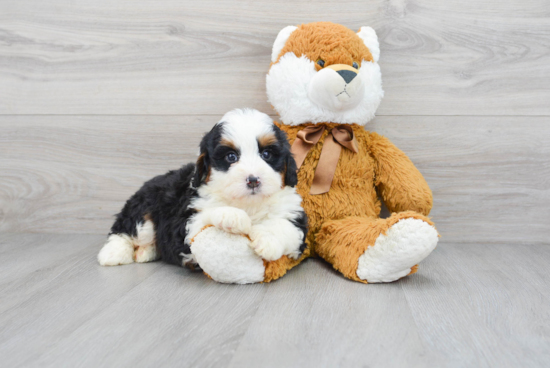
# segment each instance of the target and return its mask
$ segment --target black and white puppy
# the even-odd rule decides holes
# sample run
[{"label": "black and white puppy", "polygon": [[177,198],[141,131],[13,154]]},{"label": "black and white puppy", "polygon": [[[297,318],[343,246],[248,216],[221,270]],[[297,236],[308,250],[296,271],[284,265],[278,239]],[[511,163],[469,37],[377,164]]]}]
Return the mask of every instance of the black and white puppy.
[{"label": "black and white puppy", "polygon": [[147,262],[161,259],[169,263],[196,267],[197,263],[192,251],[191,243],[195,236],[210,225],[228,233],[245,235],[249,238],[250,246],[259,257],[269,261],[278,259],[284,255],[294,258],[299,257],[305,248],[304,240],[307,232],[307,219],[301,207],[301,198],[293,187],[297,184],[296,167],[285,133],[280,130],[267,115],[251,109],[238,109],[227,113],[200,142],[200,155],[196,164],[189,164],[181,168],[156,177],[144,184],[126,203],[121,212],[117,215],[106,243],[98,254],[99,263],[106,266],[128,264],[134,262]]}]

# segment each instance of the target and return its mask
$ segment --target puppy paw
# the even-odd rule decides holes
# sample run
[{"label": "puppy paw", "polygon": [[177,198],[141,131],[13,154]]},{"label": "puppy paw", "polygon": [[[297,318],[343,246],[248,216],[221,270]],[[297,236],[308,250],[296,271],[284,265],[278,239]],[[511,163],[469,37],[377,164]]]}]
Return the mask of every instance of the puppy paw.
[{"label": "puppy paw", "polygon": [[125,234],[111,234],[106,243],[100,251],[97,258],[100,265],[105,266],[113,266],[133,263],[134,246],[130,237]]},{"label": "puppy paw", "polygon": [[288,252],[287,256],[292,259],[296,260],[301,257],[302,253],[303,252],[298,251],[294,251],[289,253]]},{"label": "puppy paw", "polygon": [[252,241],[251,241],[250,245],[257,255],[264,259],[268,261],[273,261],[278,259],[283,256],[284,248],[280,241],[269,232],[266,232],[259,229],[253,229],[250,235]]},{"label": "puppy paw", "polygon": [[152,262],[160,258],[155,245],[150,245],[146,246],[138,246],[134,253],[134,258],[135,262],[140,263]]},{"label": "puppy paw", "polygon": [[220,229],[230,233],[237,234],[249,234],[252,226],[250,217],[248,215],[245,211],[237,208],[231,207],[220,207],[212,212],[211,217],[211,221],[214,226]]}]

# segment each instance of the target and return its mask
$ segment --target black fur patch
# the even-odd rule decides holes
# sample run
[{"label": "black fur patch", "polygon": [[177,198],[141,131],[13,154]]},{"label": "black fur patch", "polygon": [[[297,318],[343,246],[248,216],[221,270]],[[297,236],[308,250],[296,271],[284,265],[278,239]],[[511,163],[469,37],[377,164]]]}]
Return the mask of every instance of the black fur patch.
[{"label": "black fur patch", "polygon": [[226,158],[227,155],[232,152],[236,154],[240,158],[240,151],[236,148],[223,145],[220,145],[213,149],[211,155],[210,153],[212,163],[212,167],[214,167],[217,171],[226,172],[230,169],[231,164]]},{"label": "black fur patch", "polygon": [[271,153],[271,157],[268,159],[264,159],[273,169],[274,171],[285,174],[284,185],[294,187],[297,183],[297,167],[291,152],[286,133],[281,130],[275,125],[273,125],[274,135],[275,133],[276,142],[264,147],[258,141],[258,148],[261,155],[262,150],[267,150]]},{"label": "black fur patch", "polygon": [[303,253],[307,246],[305,242],[306,237],[308,232],[308,220],[306,215],[305,212],[301,212],[300,216],[292,220],[291,219],[292,224],[301,230],[303,234],[302,243],[299,249],[301,255]]},{"label": "black fur patch", "polygon": [[223,128],[223,122],[220,122],[213,127],[203,138],[200,144],[200,154],[197,163],[195,173],[193,180],[193,186],[198,187],[206,181],[212,165],[212,156],[216,148],[219,144],[222,138]]},{"label": "black fur patch", "polygon": [[120,213],[116,215],[116,219],[111,229],[111,234],[127,234],[131,236],[137,236],[136,225],[144,222],[145,215],[149,217],[154,224],[156,235],[156,244],[162,260],[173,264],[182,265],[182,257],[181,253],[190,254],[189,246],[185,242],[187,221],[196,211],[189,208],[190,201],[197,196],[197,190],[189,186],[195,169],[195,164],[188,164],[180,169],[171,171],[166,174],[155,177],[147,182],[128,200]]}]

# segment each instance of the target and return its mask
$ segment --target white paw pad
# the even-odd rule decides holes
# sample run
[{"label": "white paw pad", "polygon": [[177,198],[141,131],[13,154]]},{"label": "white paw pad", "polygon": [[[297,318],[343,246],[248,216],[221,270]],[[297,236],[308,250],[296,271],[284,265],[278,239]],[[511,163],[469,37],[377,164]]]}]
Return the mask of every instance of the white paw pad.
[{"label": "white paw pad", "polygon": [[134,254],[134,248],[132,240],[129,236],[122,234],[113,234],[108,237],[107,241],[100,251],[97,258],[100,265],[105,266],[112,266],[128,264],[134,262],[133,256]]},{"label": "white paw pad", "polygon": [[417,264],[429,255],[435,248],[438,242],[438,234],[435,228],[424,221],[413,218],[408,218],[399,221],[388,229],[386,235],[382,234],[376,239],[375,244],[367,249],[364,254],[360,256],[358,263],[357,274],[360,279],[365,280],[370,283],[391,282],[408,275],[411,271],[411,267]]}]

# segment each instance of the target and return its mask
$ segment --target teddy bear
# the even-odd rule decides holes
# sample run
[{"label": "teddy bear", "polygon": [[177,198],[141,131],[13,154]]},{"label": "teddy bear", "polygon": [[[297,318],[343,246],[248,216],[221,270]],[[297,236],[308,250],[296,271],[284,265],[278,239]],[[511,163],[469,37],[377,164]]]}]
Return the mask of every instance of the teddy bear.
[{"label": "teddy bear", "polygon": [[[275,279],[307,257],[321,257],[348,279],[364,283],[392,282],[416,272],[419,263],[431,253],[438,243],[439,235],[432,221],[427,217],[432,207],[432,193],[424,178],[408,157],[386,138],[374,132],[367,131],[364,126],[372,120],[384,94],[378,62],[380,54],[379,42],[375,31],[369,27],[361,27],[357,33],[342,25],[326,22],[318,22],[287,27],[279,32],[273,45],[270,70],[265,78],[268,100],[280,116],[279,127],[287,134],[298,168],[298,181],[297,190],[303,199],[302,205],[308,217],[309,231],[306,240],[307,248],[300,260],[280,259],[270,278]],[[389,218],[380,218],[381,206],[379,195],[392,213]]]},{"label": "teddy bear", "polygon": [[[383,95],[380,69],[378,62],[380,51],[376,32],[371,27],[363,27],[356,33],[341,25],[327,22],[319,22],[286,27],[280,31],[273,45],[270,68],[266,78],[268,100],[280,115],[279,128],[287,134],[298,168],[296,189],[303,199],[302,205],[308,217],[309,229],[304,253],[297,259],[285,256],[273,261],[264,260],[253,251],[249,236],[228,233],[215,227],[207,227],[192,239],[190,248],[194,258],[205,274],[218,282],[244,284],[277,280],[308,257],[321,257],[349,279],[364,283],[392,282],[416,272],[418,263],[428,256],[437,244],[439,235],[428,215],[432,206],[432,193],[425,180],[407,156],[386,138],[365,129],[365,125],[372,120]],[[379,195],[393,214],[388,218],[380,218],[381,204]]]}]

